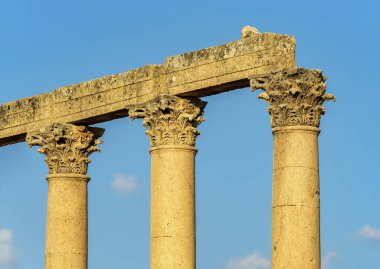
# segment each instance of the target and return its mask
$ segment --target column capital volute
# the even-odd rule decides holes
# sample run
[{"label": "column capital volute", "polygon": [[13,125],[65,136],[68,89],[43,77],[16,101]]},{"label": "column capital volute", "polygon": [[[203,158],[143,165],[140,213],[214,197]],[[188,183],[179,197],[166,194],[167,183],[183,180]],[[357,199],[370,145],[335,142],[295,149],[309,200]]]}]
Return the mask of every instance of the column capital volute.
[{"label": "column capital volute", "polygon": [[88,163],[90,163],[89,155],[93,152],[98,152],[101,150],[96,146],[103,142],[99,139],[103,134],[105,129],[85,126],[77,126],[72,124],[62,123],[54,123],[44,128],[36,131],[29,132],[26,137],[26,141],[30,147],[35,146],[41,146],[37,151],[45,155],[46,157],[45,161],[48,166],[49,175],[66,174],[64,175],[71,174],[86,175]]},{"label": "column capital volute", "polygon": [[197,129],[197,126],[204,121],[203,115],[205,107],[207,103],[195,98],[184,98],[168,95],[162,95],[152,100],[142,104],[127,108],[129,112],[129,116],[132,120],[138,118],[143,118],[143,124],[147,129],[146,133],[150,140],[150,144],[152,148],[157,146],[172,145],[195,146],[196,138],[200,133]]},{"label": "column capital volute", "polygon": [[270,73],[266,75],[255,76],[250,79],[250,84],[252,91],[260,89],[265,92],[259,94],[258,98],[267,101],[269,105],[268,110],[270,114],[272,128],[292,126],[308,126],[319,127],[321,115],[325,113],[325,109],[322,105],[325,101],[330,100],[335,101],[335,97],[331,94],[326,94],[326,83],[327,77],[323,76],[322,71],[316,69],[293,68]]}]

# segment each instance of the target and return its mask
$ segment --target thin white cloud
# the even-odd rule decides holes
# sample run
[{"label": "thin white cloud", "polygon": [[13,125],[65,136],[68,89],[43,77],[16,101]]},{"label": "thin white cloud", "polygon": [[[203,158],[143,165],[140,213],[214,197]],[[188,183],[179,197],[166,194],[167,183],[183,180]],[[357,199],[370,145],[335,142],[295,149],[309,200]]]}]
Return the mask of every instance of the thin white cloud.
[{"label": "thin white cloud", "polygon": [[7,229],[0,229],[0,266],[15,266],[16,262],[17,262],[18,256],[16,249],[15,251],[14,242],[14,238],[13,233],[11,230]]},{"label": "thin white cloud", "polygon": [[136,180],[134,177],[130,176],[126,176],[120,173],[115,175],[111,183],[111,187],[118,192],[125,195],[129,194],[137,190],[138,189],[138,185]]},{"label": "thin white cloud", "polygon": [[321,269],[328,269],[330,264],[331,264],[332,261],[336,258],[337,254],[334,252],[330,252],[326,254],[322,259],[321,265]]},{"label": "thin white cloud", "polygon": [[238,258],[234,259],[227,263],[226,269],[269,269],[270,267],[270,260],[262,256],[258,253],[257,252],[253,252],[247,256],[240,258]]},{"label": "thin white cloud", "polygon": [[361,230],[360,230],[358,234],[359,236],[360,237],[367,240],[371,240],[369,241],[380,243],[380,229],[376,229],[369,225],[364,225]]}]

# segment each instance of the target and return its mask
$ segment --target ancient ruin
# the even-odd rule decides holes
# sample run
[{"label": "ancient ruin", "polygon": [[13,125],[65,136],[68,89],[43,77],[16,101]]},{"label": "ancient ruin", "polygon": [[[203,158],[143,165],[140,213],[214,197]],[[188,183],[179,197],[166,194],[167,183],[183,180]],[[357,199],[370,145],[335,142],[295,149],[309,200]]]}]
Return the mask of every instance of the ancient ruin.
[{"label": "ancient ruin", "polygon": [[318,138],[320,118],[324,113],[323,102],[336,99],[330,94],[326,94],[326,79],[320,70],[298,68],[295,62],[295,39],[289,36],[270,33],[259,33],[255,28],[247,26],[242,29],[242,38],[229,43],[167,58],[163,65],[150,65],[126,72],[60,88],[50,92],[0,105],[0,146],[25,141],[31,146],[39,146],[38,152],[45,155],[48,168],[48,197],[45,260],[45,269],[59,269],[64,268],[87,269],[87,184],[89,180],[87,169],[90,154],[99,150],[100,138],[105,130],[89,126],[122,117],[142,118],[151,146],[151,269],[195,269],[195,166],[197,126],[204,121],[203,115],[206,104],[199,98],[250,86],[252,91],[263,90],[259,97],[267,102],[274,139],[272,226],[272,269],[320,269],[320,232]]}]

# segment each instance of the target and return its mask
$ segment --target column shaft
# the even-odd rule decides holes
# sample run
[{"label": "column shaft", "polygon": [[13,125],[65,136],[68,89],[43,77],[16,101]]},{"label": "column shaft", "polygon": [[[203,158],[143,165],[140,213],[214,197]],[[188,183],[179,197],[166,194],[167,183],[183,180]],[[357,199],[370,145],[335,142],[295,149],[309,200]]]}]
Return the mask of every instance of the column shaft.
[{"label": "column shaft", "polygon": [[274,156],[273,181],[272,237],[272,269],[287,269],[291,268],[298,269],[320,269],[320,210],[319,187],[318,148],[318,128],[312,127],[297,126],[291,127],[277,128],[274,132]]},{"label": "column shaft", "polygon": [[47,163],[49,173],[46,178],[48,182],[47,215],[45,257],[45,269],[87,269],[87,243],[88,232],[87,205],[87,184],[90,178],[87,175],[87,169],[90,162],[89,155],[94,152],[100,151],[97,145],[103,142],[99,140],[105,129],[83,126],[77,126],[65,123],[55,123],[40,130],[27,133],[26,140],[30,147],[35,146],[40,146],[38,151],[46,156],[45,162]]},{"label": "column shaft", "polygon": [[151,245],[151,269],[195,269],[196,264],[195,239],[195,156],[197,151],[195,147],[196,137],[200,134],[196,127],[204,121],[203,112],[206,102],[192,98],[182,98],[174,96],[162,95],[153,100],[146,103],[129,109],[130,118],[144,118],[143,125],[148,129],[146,133],[149,137],[151,146]]},{"label": "column shaft", "polygon": [[253,91],[260,89],[265,90],[258,97],[268,102],[268,107],[274,139],[273,190],[272,227],[272,250],[271,269],[320,269],[320,209],[319,186],[318,141],[319,127],[321,116],[326,112],[322,104],[329,100],[335,101],[335,97],[331,94],[326,93],[326,78],[320,70],[313,70],[301,68],[291,68],[285,70],[253,78],[250,82]]},{"label": "column shaft", "polygon": [[46,237],[45,260],[45,268],[49,269],[64,268],[87,269],[87,184],[89,177],[74,174],[66,175],[60,175],[50,175],[47,177],[48,183],[48,197],[47,216]]},{"label": "column shaft", "polygon": [[151,213],[151,269],[161,269],[172,268],[191,269],[195,269],[195,176],[194,170],[196,150],[194,147],[186,146],[158,146],[151,150]]}]

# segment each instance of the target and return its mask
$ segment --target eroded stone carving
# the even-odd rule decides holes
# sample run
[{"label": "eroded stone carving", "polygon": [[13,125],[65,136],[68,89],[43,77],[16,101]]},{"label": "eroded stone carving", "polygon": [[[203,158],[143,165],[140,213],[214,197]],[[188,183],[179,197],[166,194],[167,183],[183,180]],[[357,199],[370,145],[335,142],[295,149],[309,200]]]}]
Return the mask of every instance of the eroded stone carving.
[{"label": "eroded stone carving", "polygon": [[260,32],[255,28],[251,26],[248,25],[242,28],[242,33],[241,37],[244,38],[251,37],[257,34],[260,34]]},{"label": "eroded stone carving", "polygon": [[101,150],[96,145],[103,143],[99,139],[104,132],[104,129],[84,126],[77,126],[70,124],[55,123],[50,126],[39,131],[29,132],[26,137],[26,141],[30,147],[37,145],[42,147],[37,150],[46,156],[45,162],[48,164],[48,168],[49,174],[87,174],[87,167],[90,162],[89,155],[93,152]]},{"label": "eroded stone carving", "polygon": [[164,95],[140,106],[129,108],[129,115],[132,120],[136,118],[144,118],[143,125],[148,129],[146,133],[150,139],[150,143],[152,147],[163,145],[182,145],[195,146],[196,137],[201,133],[196,128],[200,123],[204,121],[203,114],[203,110],[207,103],[195,98],[181,98],[174,96]]},{"label": "eroded stone carving", "polygon": [[326,94],[326,77],[322,75],[322,71],[318,70],[299,68],[279,72],[275,72],[265,76],[255,77],[250,80],[250,85],[253,91],[260,89],[265,90],[257,97],[268,102],[270,106],[267,109],[270,114],[272,128],[278,127],[304,125],[309,126],[319,127],[320,121],[320,117],[324,114],[325,109],[322,105],[325,101],[330,100],[335,101],[335,97],[331,94]]}]

